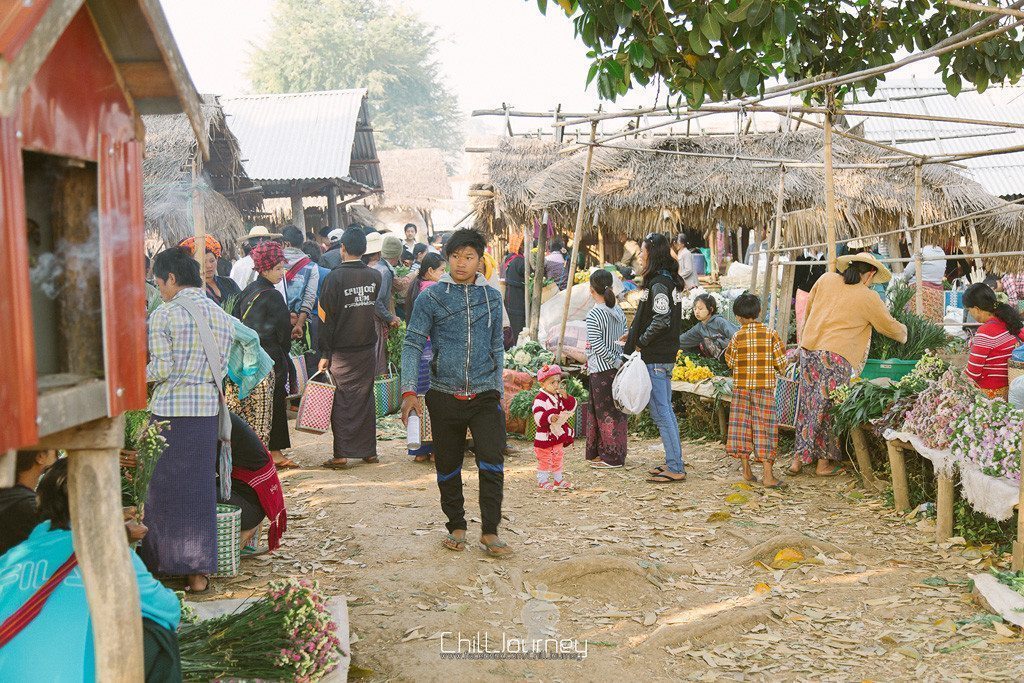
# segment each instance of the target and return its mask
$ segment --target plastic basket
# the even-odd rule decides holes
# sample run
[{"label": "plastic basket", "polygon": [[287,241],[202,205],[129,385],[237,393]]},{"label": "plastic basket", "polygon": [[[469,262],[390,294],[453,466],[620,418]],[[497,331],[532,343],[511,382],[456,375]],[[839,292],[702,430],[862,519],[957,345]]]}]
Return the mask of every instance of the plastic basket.
[{"label": "plastic basket", "polygon": [[218,577],[232,577],[237,575],[240,561],[241,515],[241,508],[233,505],[217,503],[217,569],[213,576]]},{"label": "plastic basket", "polygon": [[898,380],[911,372],[918,361],[912,360],[902,360],[894,359],[888,360],[868,359],[861,373],[861,377],[865,379],[888,378],[894,380]]}]

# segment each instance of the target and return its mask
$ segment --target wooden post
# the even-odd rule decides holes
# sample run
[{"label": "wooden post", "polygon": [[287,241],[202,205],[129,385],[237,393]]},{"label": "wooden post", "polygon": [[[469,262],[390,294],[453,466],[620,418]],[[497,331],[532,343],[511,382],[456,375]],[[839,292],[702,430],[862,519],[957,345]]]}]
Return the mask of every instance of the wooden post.
[{"label": "wooden post", "polygon": [[542,218],[542,222],[537,241],[537,258],[534,268],[534,284],[532,293],[533,299],[531,310],[532,318],[530,322],[530,334],[532,340],[537,341],[539,332],[539,320],[541,308],[545,274],[544,264],[548,225],[548,218],[546,210]]},{"label": "wooden post", "polygon": [[[763,238],[764,227],[759,223],[752,233],[753,240],[748,246],[748,250],[759,252]],[[760,260],[764,255],[758,253],[753,256],[752,264],[751,281],[749,289],[751,293],[756,292],[756,284]]]},{"label": "wooden post", "polygon": [[883,489],[874,474],[871,462],[865,434],[862,426],[856,426],[851,432],[851,437],[858,467],[866,487],[877,491]]},{"label": "wooden post", "polygon": [[603,267],[606,262],[606,255],[603,231],[599,222],[596,227],[597,231],[598,247],[598,266]]},{"label": "wooden post", "polygon": [[824,161],[825,197],[827,256],[828,272],[835,272],[837,256],[835,214],[835,197],[832,150],[832,89],[827,90],[829,100],[824,125]]},{"label": "wooden post", "polygon": [[953,528],[953,501],[954,493],[952,477],[937,473],[936,527],[935,532],[936,543],[942,543],[952,536]]},{"label": "wooden post", "polygon": [[558,343],[555,359],[557,363],[561,364],[563,357],[564,336],[571,302],[571,298],[583,229],[583,222],[586,206],[586,197],[589,186],[591,164],[594,151],[594,143],[596,136],[597,122],[592,122],[590,141],[585,161],[578,208],[573,239],[573,245],[569,267],[567,285],[560,325]]},{"label": "wooden post", "polygon": [[200,185],[202,170],[202,156],[197,152],[192,164],[192,191],[191,195],[192,205],[192,215],[194,226],[194,255],[200,267],[201,275],[205,268],[205,245],[206,229],[205,216]]},{"label": "wooden post", "polygon": [[710,232],[711,237],[709,244],[710,258],[711,262],[709,266],[711,281],[716,284],[719,280],[720,266],[720,262],[721,256],[718,249],[718,240],[720,231],[718,221]]},{"label": "wooden post", "polygon": [[789,328],[793,311],[793,299],[795,287],[796,266],[784,265],[782,281],[776,307],[773,311],[777,310],[777,317],[775,321],[775,329],[779,335],[784,345],[789,344]]},{"label": "wooden post", "polygon": [[728,419],[723,401],[716,401],[716,413],[720,430],[722,443],[727,443]]},{"label": "wooden post", "polygon": [[[976,227],[976,223],[974,219],[972,219],[968,222],[971,240],[971,244],[974,254],[978,255],[982,253],[981,250]],[[979,272],[983,269],[982,259],[979,257],[975,257],[975,267]]]},{"label": "wooden post", "polygon": [[[900,242],[898,234],[891,234],[886,236],[887,247],[888,247],[890,258],[900,258]],[[894,275],[902,273],[904,269],[904,265],[901,263],[890,264],[890,268]]]},{"label": "wooden post", "polygon": [[[922,271],[923,261],[921,229],[915,229],[913,233],[914,255],[916,270],[915,310],[917,315],[923,315],[924,311],[923,300],[923,275]],[[922,165],[919,161],[915,167],[914,227],[917,228],[922,223]]]},{"label": "wooden post", "polygon": [[[777,292],[773,302],[771,295],[776,289],[776,285],[778,281],[779,253],[775,251],[771,256],[771,267],[766,273],[766,279],[763,298],[764,304],[769,310],[769,322],[768,327],[774,327],[776,316],[776,308],[779,303],[779,297]],[[781,166],[780,171],[779,188],[777,197],[774,233],[770,241],[771,250],[778,250],[780,244],[783,218],[782,213],[784,201],[785,179],[785,166]]]},{"label": "wooden post", "polygon": [[524,229],[524,241],[523,245],[524,265],[524,294],[525,298],[524,309],[524,321],[528,332],[530,328],[532,319],[532,292],[529,286],[531,271],[532,273],[531,255],[533,240],[533,233],[532,226],[528,225]]},{"label": "wooden post", "polygon": [[905,457],[902,447],[894,441],[887,441],[887,450],[891,471],[895,509],[899,512],[906,512],[910,510],[908,483],[905,465]]},{"label": "wooden post", "polygon": [[299,228],[305,236],[306,230],[305,219],[304,215],[303,196],[302,189],[297,185],[293,185],[290,197],[292,216],[292,224]]},{"label": "wooden post", "polygon": [[16,479],[16,453],[13,449],[0,454],[0,488],[8,488],[14,486]]},{"label": "wooden post", "polygon": [[333,230],[339,228],[337,198],[338,200],[338,188],[333,184],[328,186],[326,195],[327,203],[327,217],[329,230]]}]

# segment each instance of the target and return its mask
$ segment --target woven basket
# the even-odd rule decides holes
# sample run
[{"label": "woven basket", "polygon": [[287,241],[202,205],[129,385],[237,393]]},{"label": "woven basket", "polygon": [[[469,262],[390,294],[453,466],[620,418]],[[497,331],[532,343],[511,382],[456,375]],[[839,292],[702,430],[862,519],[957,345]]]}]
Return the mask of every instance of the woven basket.
[{"label": "woven basket", "polygon": [[213,576],[218,577],[232,577],[237,575],[240,561],[241,509],[233,505],[218,503],[217,508],[217,569]]}]

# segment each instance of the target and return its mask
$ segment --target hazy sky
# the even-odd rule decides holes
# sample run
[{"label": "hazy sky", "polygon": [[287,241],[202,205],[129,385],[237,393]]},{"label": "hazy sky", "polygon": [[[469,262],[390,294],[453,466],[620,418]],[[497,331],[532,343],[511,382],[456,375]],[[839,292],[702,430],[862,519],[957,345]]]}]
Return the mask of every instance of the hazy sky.
[{"label": "hazy sky", "polygon": [[[546,111],[561,103],[564,110],[593,110],[599,103],[595,89],[583,89],[589,64],[582,43],[574,37],[572,24],[552,2],[548,17],[539,14],[535,0],[398,0],[394,3],[438,28],[440,65],[465,115],[477,108],[498,108],[503,101],[523,110]],[[228,95],[246,93],[249,85],[245,74],[250,52],[267,38],[273,0],[161,0],[174,34],[196,86],[201,92]],[[633,92],[615,104],[605,104],[605,109],[653,104],[652,90]],[[917,65],[897,75],[928,76],[935,67]],[[521,120],[515,126],[529,125]],[[543,125],[539,119],[532,127]]]}]

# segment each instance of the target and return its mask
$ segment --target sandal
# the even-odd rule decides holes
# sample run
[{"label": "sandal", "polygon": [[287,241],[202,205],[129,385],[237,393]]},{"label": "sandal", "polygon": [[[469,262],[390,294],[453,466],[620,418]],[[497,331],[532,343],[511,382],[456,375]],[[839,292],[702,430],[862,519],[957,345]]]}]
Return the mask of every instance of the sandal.
[{"label": "sandal", "polygon": [[298,469],[302,466],[290,459],[286,458],[279,462],[275,462],[275,466],[278,470],[289,469]]},{"label": "sandal", "polygon": [[603,469],[618,469],[623,467],[623,465],[614,465],[607,463],[603,461],[597,461],[590,464],[591,468],[600,470]]},{"label": "sandal", "polygon": [[340,459],[344,461],[339,462],[339,459],[335,459],[331,459],[323,462],[321,466],[327,469],[336,470],[343,470],[348,469],[349,465],[347,459]]},{"label": "sandal", "polygon": [[661,474],[667,470],[666,466],[657,466],[648,471],[649,476],[656,476]]},{"label": "sandal", "polygon": [[448,533],[441,545],[446,549],[455,552],[464,552],[467,542],[466,534],[461,537],[457,537],[452,533]]},{"label": "sandal", "polygon": [[832,469],[826,473],[815,473],[817,477],[834,477],[839,476],[846,473],[846,469],[844,465],[838,464]]},{"label": "sandal", "polygon": [[505,542],[499,539],[488,544],[481,540],[480,545],[481,549],[485,551],[490,557],[499,558],[504,558],[509,556],[513,553]]},{"label": "sandal", "polygon": [[680,478],[671,477],[669,472],[666,471],[648,478],[646,481],[649,483],[663,484],[672,483],[680,483],[686,481],[686,475],[684,472]]}]

